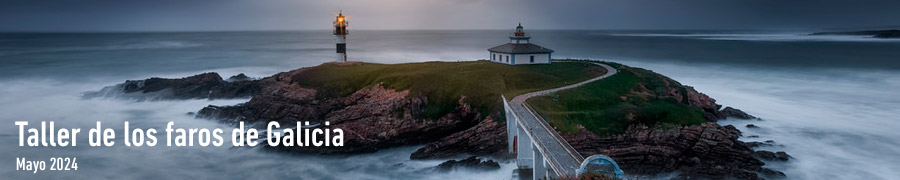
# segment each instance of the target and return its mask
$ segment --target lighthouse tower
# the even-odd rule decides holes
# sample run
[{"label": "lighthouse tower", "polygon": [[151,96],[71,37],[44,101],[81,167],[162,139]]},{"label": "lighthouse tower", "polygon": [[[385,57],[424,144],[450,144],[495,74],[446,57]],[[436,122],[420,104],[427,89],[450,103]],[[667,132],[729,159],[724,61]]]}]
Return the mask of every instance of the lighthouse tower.
[{"label": "lighthouse tower", "polygon": [[347,62],[346,47],[346,37],[348,34],[347,26],[348,28],[348,22],[345,16],[343,16],[341,11],[333,24],[334,28],[333,34],[335,35],[336,39],[336,54],[337,52],[336,61],[339,62]]},{"label": "lighthouse tower", "polygon": [[490,55],[489,59],[493,62],[513,65],[530,64],[551,64],[551,54],[555,51],[529,42],[531,37],[526,34],[523,27],[520,22],[515,31],[509,38],[510,39],[509,43],[489,48]]}]

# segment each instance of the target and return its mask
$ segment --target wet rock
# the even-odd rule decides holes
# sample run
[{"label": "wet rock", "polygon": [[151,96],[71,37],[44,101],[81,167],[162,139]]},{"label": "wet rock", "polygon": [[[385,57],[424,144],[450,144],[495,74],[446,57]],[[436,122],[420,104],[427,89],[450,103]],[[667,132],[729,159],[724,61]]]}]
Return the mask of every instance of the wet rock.
[{"label": "wet rock", "polygon": [[738,109],[730,107],[726,107],[722,110],[722,105],[717,104],[715,99],[703,93],[697,91],[693,87],[679,84],[673,80],[666,78],[666,84],[674,84],[665,87],[667,94],[656,94],[660,96],[669,96],[674,98],[680,102],[688,105],[694,107],[701,109],[703,116],[708,122],[712,122],[729,117],[739,118],[740,119],[759,119]]},{"label": "wet rock", "polygon": [[751,135],[746,137],[750,138],[759,138],[759,136],[757,135]]},{"label": "wet rock", "polygon": [[704,117],[708,122],[712,122],[729,117],[733,117],[741,119],[759,119],[738,109],[730,107],[726,107],[722,110],[722,105],[716,103],[716,100],[703,93],[699,92],[693,87],[685,85],[682,85],[676,81],[664,76],[660,75],[659,79],[661,79],[662,87],[654,87],[657,88],[662,89],[662,91],[645,89],[645,91],[651,92],[660,97],[671,97],[683,104],[698,108],[700,109]]},{"label": "wet rock", "polygon": [[725,117],[722,113],[717,110],[721,108],[722,105],[716,104],[716,100],[703,93],[696,91],[693,87],[689,86],[683,86],[686,90],[686,96],[687,100],[686,103],[691,106],[696,107],[701,109],[705,119],[710,122],[714,122],[720,119],[724,119]]},{"label": "wet rock", "polygon": [[240,81],[248,81],[253,79],[249,77],[242,73],[240,73],[240,74],[232,76],[225,81],[231,82]]},{"label": "wet rock", "polygon": [[753,156],[758,158],[761,159],[771,161],[787,161],[792,157],[783,151],[774,152],[762,150],[753,153]]},{"label": "wet rock", "polygon": [[762,168],[762,169],[758,171],[758,172],[766,177],[777,178],[782,178],[787,176],[783,173],[783,172],[767,168]]},{"label": "wet rock", "polygon": [[431,143],[420,149],[410,155],[410,159],[443,158],[453,157],[462,154],[467,154],[479,156],[492,156],[496,157],[504,155],[506,151],[507,144],[505,124],[499,124],[489,117],[472,128],[453,134]]},{"label": "wet rock", "polygon": [[[229,98],[252,97],[251,101],[231,106],[207,106],[195,114],[187,113],[199,118],[213,119],[232,124],[243,121],[249,126],[262,128],[269,120],[291,125],[299,121],[322,125],[326,121],[330,122],[329,128],[341,128],[344,133],[344,147],[266,147],[270,150],[297,153],[336,154],[370,152],[389,147],[430,143],[438,144],[439,139],[470,129],[474,133],[484,135],[505,133],[496,130],[505,130],[503,125],[484,119],[465,102],[465,97],[460,97],[458,105],[450,112],[436,119],[421,119],[428,101],[427,97],[420,95],[410,95],[408,91],[398,91],[384,88],[381,84],[365,88],[343,97],[326,96],[314,89],[301,87],[296,81],[303,78],[297,74],[310,68],[302,68],[294,71],[281,73],[261,79],[255,80],[240,74],[224,80],[216,73],[206,73],[179,79],[152,78],[144,80],[128,81],[124,83],[106,88],[101,92],[90,94],[91,98],[108,94],[133,94],[137,96],[148,96],[152,94],[155,99]],[[471,148],[444,146],[428,151],[439,156],[448,156],[454,153],[488,155],[501,153],[505,142],[497,142],[477,141],[481,147]],[[480,123],[484,125],[473,128]]]},{"label": "wet rock", "polygon": [[753,148],[767,146],[775,146],[774,141],[768,141],[762,142],[756,141],[752,141],[750,142],[745,142],[744,144],[749,147]]},{"label": "wet rock", "polygon": [[747,124],[746,127],[749,128],[759,128],[759,127],[753,124]]},{"label": "wet rock", "polygon": [[749,147],[754,148],[766,145],[765,143],[756,141],[751,141],[753,142],[745,142],[744,144]]},{"label": "wet rock", "polygon": [[378,85],[359,90],[345,97],[328,99],[319,97],[316,90],[303,88],[297,85],[283,82],[270,83],[247,103],[231,106],[209,106],[198,112],[198,117],[218,119],[228,122],[243,121],[250,123],[277,121],[284,123],[293,124],[297,121],[308,121],[313,124],[321,124],[328,120],[331,129],[341,128],[344,133],[344,147],[291,147],[279,146],[266,148],[280,152],[325,154],[339,154],[371,152],[390,147],[428,143],[475,126],[479,121],[480,115],[465,104],[464,97],[459,100],[459,105],[451,112],[438,119],[417,119],[414,114],[421,114],[427,102],[427,97],[410,95],[408,91],[397,91]]},{"label": "wet rock", "polygon": [[458,160],[449,160],[444,162],[435,167],[439,170],[443,171],[447,171],[452,170],[458,168],[462,168],[482,170],[496,170],[501,168],[498,162],[491,160],[486,160],[484,161],[480,160],[474,156],[461,160],[457,161]]},{"label": "wet rock", "polygon": [[99,91],[85,93],[84,97],[88,98],[99,97],[119,97],[142,100],[191,99],[221,99],[250,97],[261,89],[256,81],[245,81],[229,82],[224,80],[216,73],[210,72],[183,78],[173,79],[160,78],[156,77],[143,80],[129,80],[117,85],[106,87]]},{"label": "wet rock", "polygon": [[699,108],[700,109],[705,120],[709,122],[714,122],[720,119],[724,119],[725,117],[719,110],[722,105],[716,104],[716,100],[703,93],[699,92],[690,86],[683,85],[672,79],[659,74],[654,74],[651,76],[657,76],[653,79],[657,79],[660,81],[653,87],[648,87],[652,89],[646,89],[638,90],[646,93],[650,93],[662,98],[663,97],[669,97],[674,98],[677,102],[694,107]]},{"label": "wet rock", "polygon": [[582,128],[578,134],[572,135],[563,135],[566,140],[584,156],[596,154],[602,154],[612,157],[628,174],[655,174],[669,172],[681,172],[683,176],[698,177],[705,177],[717,179],[726,178],[755,179],[759,178],[756,173],[762,170],[763,162],[753,157],[754,151],[738,139],[740,132],[732,126],[723,126],[713,123],[705,123],[701,125],[676,127],[667,130],[650,128],[645,126],[631,126],[623,134],[607,136],[599,136]]},{"label": "wet rock", "polygon": [[726,107],[720,111],[723,115],[727,117],[731,117],[739,119],[743,119],[747,120],[752,119],[759,119],[746,113],[739,109],[734,108],[730,107]]}]

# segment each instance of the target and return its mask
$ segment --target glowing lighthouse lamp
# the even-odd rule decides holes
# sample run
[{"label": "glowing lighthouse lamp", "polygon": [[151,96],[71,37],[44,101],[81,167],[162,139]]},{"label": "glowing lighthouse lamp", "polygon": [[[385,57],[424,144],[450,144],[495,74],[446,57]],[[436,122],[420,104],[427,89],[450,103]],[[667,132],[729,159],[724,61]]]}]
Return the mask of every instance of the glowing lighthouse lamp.
[{"label": "glowing lighthouse lamp", "polygon": [[341,11],[337,16],[335,22],[333,23],[334,27],[334,34],[336,38],[336,54],[337,52],[336,61],[339,62],[347,62],[346,47],[346,37],[348,34],[347,26],[348,28],[348,22],[345,16],[343,16]]}]

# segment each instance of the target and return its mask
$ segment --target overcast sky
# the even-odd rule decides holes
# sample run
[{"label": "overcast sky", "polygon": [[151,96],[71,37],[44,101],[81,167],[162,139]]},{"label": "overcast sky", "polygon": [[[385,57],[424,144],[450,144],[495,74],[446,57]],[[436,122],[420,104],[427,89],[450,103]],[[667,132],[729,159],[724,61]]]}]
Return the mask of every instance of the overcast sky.
[{"label": "overcast sky", "polygon": [[354,29],[509,29],[520,21],[530,29],[823,29],[827,28],[900,26],[900,1],[894,0],[0,0],[0,31],[186,31],[251,30],[293,30],[328,29],[337,11],[343,9],[350,21],[350,27]]}]

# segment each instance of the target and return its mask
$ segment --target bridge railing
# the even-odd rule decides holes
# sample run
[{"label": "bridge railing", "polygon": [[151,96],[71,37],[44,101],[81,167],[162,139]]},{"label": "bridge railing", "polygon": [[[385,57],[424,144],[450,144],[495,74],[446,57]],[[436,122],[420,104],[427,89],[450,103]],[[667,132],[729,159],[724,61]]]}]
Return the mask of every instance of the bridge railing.
[{"label": "bridge railing", "polygon": [[[514,109],[509,105],[508,101],[505,96],[501,95],[505,111],[506,112],[512,112],[505,115],[512,116],[515,121],[516,129],[521,129],[530,140],[530,142],[524,142],[530,144],[529,146],[533,145],[533,146],[538,151],[535,153],[539,153],[546,159],[548,151],[539,143],[537,143],[536,138],[531,131],[531,129],[527,127],[521,122],[519,117],[516,113]],[[550,165],[554,172],[560,172],[560,168],[556,163],[551,160]],[[532,163],[543,163],[544,160],[540,159],[531,159]],[[516,143],[524,143],[519,141]],[[534,165],[531,166],[534,168]]]},{"label": "bridge railing", "polygon": [[[617,72],[616,68],[606,65],[597,63],[604,61],[592,60],[575,60],[569,59],[568,61],[582,62],[595,64],[604,67],[608,72],[602,76],[593,78],[589,81],[585,81],[557,88],[533,92],[526,95],[521,95],[509,101],[501,95],[508,121],[507,125],[515,126],[514,131],[507,132],[509,136],[527,137],[528,142],[517,141],[519,143],[509,142],[514,144],[521,145],[525,143],[532,144],[528,147],[528,153],[534,154],[533,158],[523,157],[521,153],[523,149],[518,149],[517,159],[521,160],[531,160],[530,164],[534,167],[534,178],[551,178],[546,170],[552,170],[556,177],[569,177],[577,175],[580,171],[584,171],[581,167],[585,162],[585,158],[567,141],[561,135],[558,131],[550,125],[548,121],[541,116],[525,101],[530,97],[545,95],[558,91],[567,89],[578,86],[611,76]],[[621,171],[617,167],[616,176],[621,176]],[[533,128],[543,128],[543,130],[536,130]],[[516,139],[527,140],[520,138],[514,138]],[[540,134],[540,138],[535,136]],[[561,151],[566,151],[564,155]],[[541,169],[539,174],[537,169]],[[523,146],[515,146],[521,148]]]},{"label": "bridge railing", "polygon": [[554,128],[541,116],[537,112],[533,110],[531,106],[526,103],[522,103],[526,110],[527,110],[535,116],[542,125],[545,128],[550,131],[553,136],[567,151],[567,153],[577,160],[578,164],[579,163],[583,162],[585,158],[579,153],[577,151],[574,147],[557,132],[555,128]]},{"label": "bridge railing", "polygon": [[[514,109],[509,104],[505,97],[501,96],[504,106],[505,112],[511,112],[506,114],[506,116],[511,116],[515,122],[515,126],[516,131],[523,131],[530,141],[528,142],[517,141],[517,143],[528,143],[534,148],[532,153],[540,153],[542,157],[541,159],[531,159],[532,163],[536,164],[531,167],[538,167],[536,163],[546,163],[552,171],[557,177],[571,176],[568,174],[563,174],[564,172],[568,172],[568,170],[564,170],[559,163],[555,159],[549,158],[552,152],[548,151],[541,142],[537,141],[538,137],[533,136],[533,129],[529,127],[526,127],[526,124],[521,122],[521,119]],[[522,104],[521,108],[532,114],[522,114],[525,115],[529,115],[536,118],[541,123],[541,127],[548,131],[554,139],[564,147],[569,155],[573,157],[578,163],[583,162],[584,158],[574,150],[571,145],[570,145],[542,118],[525,104]],[[521,137],[521,132],[518,133]],[[539,166],[544,168],[544,165]],[[519,149],[520,152],[523,149]]]}]

